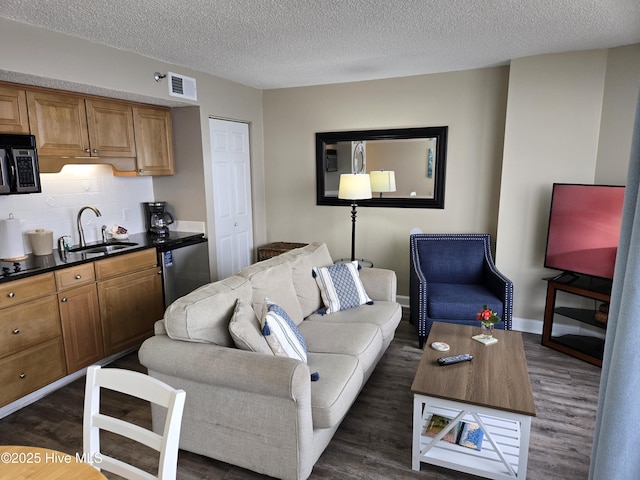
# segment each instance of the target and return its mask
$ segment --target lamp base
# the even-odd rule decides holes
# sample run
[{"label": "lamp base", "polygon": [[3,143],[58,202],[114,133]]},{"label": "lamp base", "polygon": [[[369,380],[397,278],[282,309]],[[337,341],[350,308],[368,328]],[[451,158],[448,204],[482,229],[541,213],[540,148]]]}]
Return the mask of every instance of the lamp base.
[{"label": "lamp base", "polygon": [[[365,259],[355,259],[358,263],[360,267],[368,268],[372,268],[373,267],[373,263],[369,260]],[[346,263],[350,263],[352,260],[349,258],[342,258],[335,261],[334,260],[334,264]]]}]

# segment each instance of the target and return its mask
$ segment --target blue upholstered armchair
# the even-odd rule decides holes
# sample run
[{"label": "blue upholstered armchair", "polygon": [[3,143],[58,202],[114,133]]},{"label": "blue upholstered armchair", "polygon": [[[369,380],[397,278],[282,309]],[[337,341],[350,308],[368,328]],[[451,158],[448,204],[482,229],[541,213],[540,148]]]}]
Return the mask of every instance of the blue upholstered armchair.
[{"label": "blue upholstered armchair", "polygon": [[490,236],[486,234],[411,234],[410,239],[410,322],[417,328],[420,348],[422,348],[434,321],[480,326],[475,316],[485,304],[497,313],[502,320],[494,328],[510,330],[512,318],[513,286],[512,282],[499,272],[494,264],[490,247]]}]

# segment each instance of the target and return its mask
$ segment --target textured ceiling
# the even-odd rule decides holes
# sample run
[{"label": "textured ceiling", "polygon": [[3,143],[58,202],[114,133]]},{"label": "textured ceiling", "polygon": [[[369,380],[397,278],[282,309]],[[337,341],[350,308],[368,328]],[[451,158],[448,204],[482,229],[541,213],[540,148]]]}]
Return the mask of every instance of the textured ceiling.
[{"label": "textured ceiling", "polygon": [[90,40],[262,89],[324,84],[406,76],[508,64],[510,59],[546,53],[605,48],[640,43],[640,0],[186,0],[182,1],[156,0],[0,0],[0,16]]}]

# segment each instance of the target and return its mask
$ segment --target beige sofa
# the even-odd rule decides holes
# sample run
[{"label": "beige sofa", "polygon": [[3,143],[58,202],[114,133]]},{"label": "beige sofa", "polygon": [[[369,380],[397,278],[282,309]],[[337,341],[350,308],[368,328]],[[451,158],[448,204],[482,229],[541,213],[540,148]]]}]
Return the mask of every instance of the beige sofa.
[{"label": "beige sofa", "polygon": [[[145,341],[139,352],[140,361],[147,368],[150,375],[187,392],[179,448],[281,479],[306,479],[393,338],[401,317],[401,307],[396,301],[396,277],[393,271],[375,268],[362,268],[358,274],[372,303],[324,315],[317,312],[323,305],[319,287],[311,273],[313,267],[330,266],[333,262],[325,244],[315,243],[255,264],[228,278],[202,287],[171,304],[156,326],[156,335]],[[308,353],[307,362],[274,355],[260,332],[260,317],[266,297],[285,309],[304,337]],[[153,410],[154,427],[163,423],[164,412]],[[318,381],[311,381],[313,372],[319,375]]]}]

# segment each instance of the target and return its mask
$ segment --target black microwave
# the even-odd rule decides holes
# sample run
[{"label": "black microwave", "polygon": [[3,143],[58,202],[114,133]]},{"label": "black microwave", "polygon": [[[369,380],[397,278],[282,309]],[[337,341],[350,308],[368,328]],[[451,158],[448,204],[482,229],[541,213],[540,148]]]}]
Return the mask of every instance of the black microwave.
[{"label": "black microwave", "polygon": [[26,134],[0,134],[0,195],[14,194],[35,193],[41,192],[41,187],[35,136]]}]

